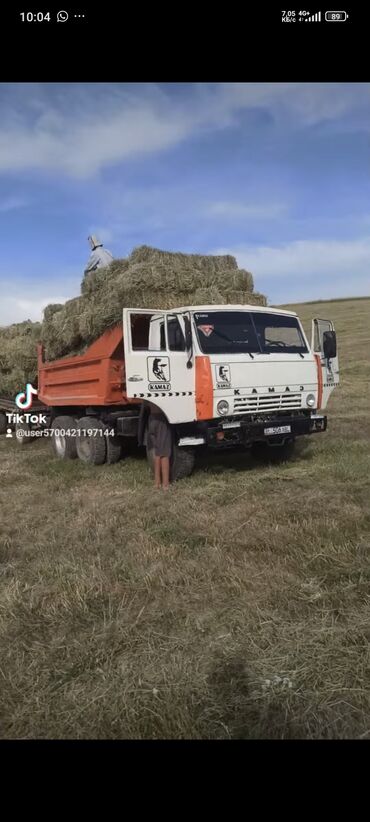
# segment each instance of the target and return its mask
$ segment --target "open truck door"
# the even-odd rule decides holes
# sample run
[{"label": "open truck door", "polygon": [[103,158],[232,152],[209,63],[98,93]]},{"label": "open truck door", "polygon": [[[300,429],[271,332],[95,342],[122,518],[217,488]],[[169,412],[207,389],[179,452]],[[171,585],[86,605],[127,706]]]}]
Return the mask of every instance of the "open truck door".
[{"label": "open truck door", "polygon": [[325,408],[327,404],[329,397],[333,390],[339,383],[339,364],[337,348],[336,332],[332,321],[316,318],[312,322],[312,338],[311,347],[314,353],[316,359],[318,371],[318,383],[319,387],[318,391],[319,399],[318,408]]},{"label": "open truck door", "polygon": [[189,343],[186,338],[186,323],[182,312],[144,309],[123,309],[123,320],[126,387],[127,397],[137,399],[147,399],[154,403],[164,412],[171,423],[195,420],[195,367],[189,367]]}]

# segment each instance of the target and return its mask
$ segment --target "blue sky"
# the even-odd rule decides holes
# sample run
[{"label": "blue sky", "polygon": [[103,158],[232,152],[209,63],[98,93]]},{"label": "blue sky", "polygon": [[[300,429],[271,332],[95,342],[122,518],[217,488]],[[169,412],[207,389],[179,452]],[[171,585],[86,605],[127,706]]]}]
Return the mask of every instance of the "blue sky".
[{"label": "blue sky", "polygon": [[370,294],[370,84],[264,84],[65,84],[0,84],[0,325],[28,318],[39,319],[44,305],[76,296],[88,254],[87,235],[95,231],[116,257],[128,255],[134,246],[144,243],[171,250],[204,253],[233,253],[239,264],[253,272],[256,286],[273,303]]}]

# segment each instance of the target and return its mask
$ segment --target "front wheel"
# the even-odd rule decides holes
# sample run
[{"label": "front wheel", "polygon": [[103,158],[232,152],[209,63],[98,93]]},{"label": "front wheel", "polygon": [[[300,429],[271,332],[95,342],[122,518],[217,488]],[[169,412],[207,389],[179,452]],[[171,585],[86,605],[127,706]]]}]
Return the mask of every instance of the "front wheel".
[{"label": "front wheel", "polygon": [[192,474],[195,462],[195,449],[183,446],[174,445],[171,457],[170,472],[172,482],[175,481],[180,480]]},{"label": "front wheel", "polygon": [[256,459],[269,463],[274,463],[274,464],[287,461],[293,457],[295,450],[295,440],[289,441],[281,444],[271,445],[266,442],[259,442],[253,443],[251,450],[252,456]]},{"label": "front wheel", "polygon": [[[170,461],[170,479],[172,483],[191,475],[195,462],[195,452],[193,448],[183,447],[174,444],[172,450]],[[147,445],[146,447],[147,459],[151,472],[154,473],[154,450]]]}]

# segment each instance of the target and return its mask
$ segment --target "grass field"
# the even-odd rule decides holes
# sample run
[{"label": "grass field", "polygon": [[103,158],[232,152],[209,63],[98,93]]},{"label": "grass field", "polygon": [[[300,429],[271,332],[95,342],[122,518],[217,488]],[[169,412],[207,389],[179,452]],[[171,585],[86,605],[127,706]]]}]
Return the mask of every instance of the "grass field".
[{"label": "grass field", "polygon": [[370,410],[370,299],[303,305],[296,308],[306,326],[313,315],[334,318],[338,336],[341,382],[328,407],[329,430],[300,442],[295,459],[280,466],[260,466],[244,454],[214,455],[199,463],[193,476],[173,486],[167,495],[154,490],[144,458],[132,455],[115,465],[91,468],[79,462],[58,462],[51,454],[49,441],[39,441],[23,448],[1,436],[0,445],[0,737],[13,738],[370,738]]}]

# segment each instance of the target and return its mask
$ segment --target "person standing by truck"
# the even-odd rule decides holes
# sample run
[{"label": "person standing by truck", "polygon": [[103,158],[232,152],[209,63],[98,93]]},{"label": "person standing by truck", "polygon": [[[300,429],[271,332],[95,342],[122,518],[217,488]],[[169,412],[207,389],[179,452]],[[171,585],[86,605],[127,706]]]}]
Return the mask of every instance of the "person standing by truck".
[{"label": "person standing by truck", "polygon": [[162,487],[166,492],[169,488],[170,468],[170,460],[172,449],[172,436],[170,427],[165,416],[155,404],[145,400],[142,405],[140,414],[139,433],[139,441],[143,441],[143,430],[147,420],[147,442],[148,448],[154,452],[154,482],[157,489]]}]

